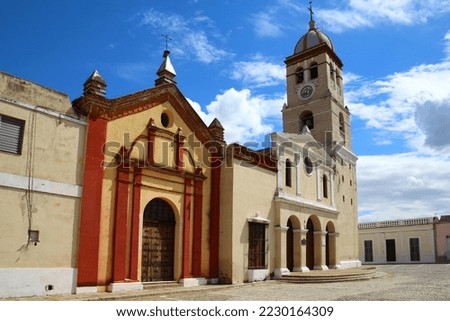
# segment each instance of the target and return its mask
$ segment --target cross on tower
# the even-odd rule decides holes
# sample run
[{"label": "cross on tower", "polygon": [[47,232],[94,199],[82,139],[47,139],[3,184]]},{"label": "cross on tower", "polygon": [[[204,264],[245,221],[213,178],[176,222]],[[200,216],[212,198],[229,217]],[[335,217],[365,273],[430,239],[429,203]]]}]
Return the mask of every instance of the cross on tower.
[{"label": "cross on tower", "polygon": [[168,41],[170,41],[173,39],[171,38],[166,34],[167,35],[160,35],[165,38],[165,49],[167,52],[168,48]]},{"label": "cross on tower", "polygon": [[309,5],[308,9],[310,13],[310,21],[314,20],[313,19],[314,11],[313,13],[312,5],[312,1],[309,1],[310,7]]}]

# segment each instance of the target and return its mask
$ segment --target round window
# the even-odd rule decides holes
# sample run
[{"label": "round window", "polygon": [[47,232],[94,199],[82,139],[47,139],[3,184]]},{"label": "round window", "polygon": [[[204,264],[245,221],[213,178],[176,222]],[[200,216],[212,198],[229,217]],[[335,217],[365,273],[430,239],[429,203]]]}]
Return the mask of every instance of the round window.
[{"label": "round window", "polygon": [[304,161],[305,169],[305,170],[307,174],[311,174],[313,170],[313,164],[310,158],[309,157],[305,157]]},{"label": "round window", "polygon": [[163,112],[161,115],[161,124],[165,127],[167,128],[169,125],[170,120],[169,117],[167,113]]}]

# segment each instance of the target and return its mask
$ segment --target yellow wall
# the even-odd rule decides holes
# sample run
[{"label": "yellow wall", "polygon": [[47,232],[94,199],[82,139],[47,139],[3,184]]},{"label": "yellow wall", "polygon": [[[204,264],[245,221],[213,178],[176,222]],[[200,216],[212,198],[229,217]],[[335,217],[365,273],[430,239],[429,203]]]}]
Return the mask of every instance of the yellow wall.
[{"label": "yellow wall", "polygon": [[268,269],[270,272],[274,265],[273,254],[275,250],[274,243],[270,241],[275,239],[274,231],[275,215],[273,196],[275,192],[276,182],[276,173],[268,170],[253,166],[236,159],[234,159],[232,168],[223,168],[222,173],[222,189],[221,193],[222,197],[221,217],[220,250],[219,278],[226,282],[238,283],[247,281],[248,261],[248,219],[254,218],[257,212],[261,218],[271,221],[267,230],[269,242],[269,254]]},{"label": "yellow wall", "polygon": [[[76,275],[79,223],[84,161],[86,122],[74,115],[68,96],[22,79],[0,72],[0,114],[26,121],[25,122],[21,155],[0,151],[0,195],[2,195],[3,209],[0,213],[2,223],[0,227],[0,280],[1,286],[0,295],[29,295],[47,293],[71,293],[76,283]],[[28,243],[28,230],[39,231],[39,242]]]}]

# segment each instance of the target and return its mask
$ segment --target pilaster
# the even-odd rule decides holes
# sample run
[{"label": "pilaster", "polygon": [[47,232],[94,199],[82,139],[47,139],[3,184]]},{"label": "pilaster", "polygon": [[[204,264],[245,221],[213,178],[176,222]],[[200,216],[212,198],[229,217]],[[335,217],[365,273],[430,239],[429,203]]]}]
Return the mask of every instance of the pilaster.
[{"label": "pilaster", "polygon": [[274,273],[275,278],[281,278],[282,275],[291,273],[286,266],[286,234],[289,228],[286,226],[281,226],[279,225],[275,227],[275,232],[277,244],[277,249],[278,255],[276,255],[276,259]]}]

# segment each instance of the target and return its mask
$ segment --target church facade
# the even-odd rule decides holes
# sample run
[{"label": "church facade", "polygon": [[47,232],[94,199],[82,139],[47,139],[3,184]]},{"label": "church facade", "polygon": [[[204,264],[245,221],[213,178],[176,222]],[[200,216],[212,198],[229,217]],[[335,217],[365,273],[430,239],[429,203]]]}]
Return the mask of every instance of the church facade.
[{"label": "church facade", "polygon": [[[311,16],[309,28],[296,44],[292,55],[286,58],[287,101],[282,110],[283,131],[270,134],[272,146],[263,150],[253,150],[238,144],[225,144],[223,127],[216,118],[209,126],[203,122],[177,87],[175,71],[166,50],[153,88],[111,99],[106,96],[107,83],[96,70],[84,83],[83,95],[73,101],[71,107],[80,121],[80,138],[77,145],[82,151],[82,158],[73,158],[78,176],[75,185],[79,187],[69,233],[72,257],[69,265],[73,275],[69,292],[142,290],[145,284],[159,282],[178,282],[190,286],[212,283],[231,283],[252,282],[275,278],[294,272],[359,267],[358,250],[356,171],[357,158],[352,151],[350,113],[345,105],[342,77],[342,64],[329,37],[317,29]],[[44,261],[49,254],[41,254]]]},{"label": "church facade", "polygon": [[285,274],[335,268],[355,268],[361,266],[358,251],[356,168],[357,158],[351,150],[351,137],[350,114],[344,103],[342,72],[343,64],[335,52],[331,39],[315,27],[315,22],[311,18],[309,29],[296,44],[293,55],[286,58],[287,103],[283,107],[283,132],[271,133],[272,147],[261,151],[251,151],[242,146],[233,146],[227,154],[227,167],[223,169],[222,177],[227,183],[222,186],[220,259],[219,278],[227,282],[242,282],[278,278]]},{"label": "church facade", "polygon": [[78,253],[78,292],[84,291],[142,289],[142,283],[178,280],[186,285],[206,284],[206,280],[215,278],[217,267],[218,242],[214,241],[215,235],[211,233],[218,229],[218,212],[219,182],[215,181],[219,167],[215,165],[217,155],[209,149],[216,151],[223,142],[223,130],[217,119],[208,128],[195,112],[176,86],[174,70],[166,50],[154,88],[113,99],[106,99],[106,81],[95,71],[84,84],[84,95],[73,102],[74,109],[87,118],[86,154],[80,227],[80,241]]}]

